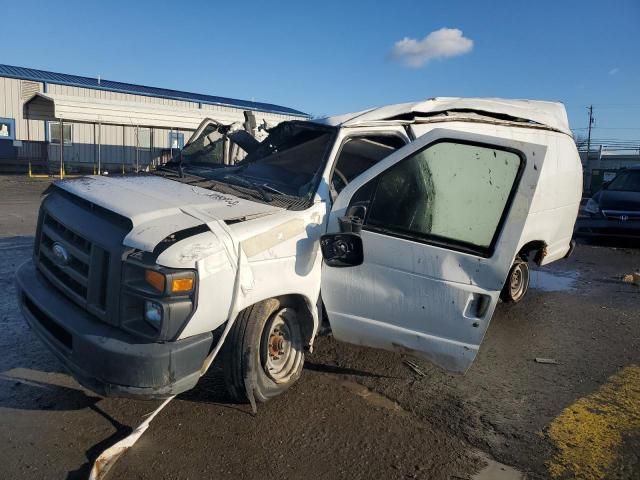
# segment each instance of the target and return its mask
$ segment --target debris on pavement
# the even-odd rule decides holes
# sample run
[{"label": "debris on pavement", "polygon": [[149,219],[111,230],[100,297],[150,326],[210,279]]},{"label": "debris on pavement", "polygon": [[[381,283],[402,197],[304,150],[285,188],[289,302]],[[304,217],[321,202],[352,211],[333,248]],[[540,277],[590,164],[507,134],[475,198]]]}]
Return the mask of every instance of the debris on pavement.
[{"label": "debris on pavement", "polygon": [[545,364],[554,364],[556,365],[560,363],[556,360],[551,358],[548,358],[536,357],[535,360],[536,363]]},{"label": "debris on pavement", "polygon": [[409,360],[404,359],[403,363],[406,364],[413,372],[422,377],[426,376],[426,374],[421,370],[417,364]]},{"label": "debris on pavement", "polygon": [[625,274],[621,280],[625,283],[629,283],[633,284],[637,286],[640,286],[640,272],[636,272],[629,274]]},{"label": "debris on pavement", "polygon": [[115,463],[128,449],[132,447],[149,426],[150,423],[154,418],[175,396],[166,399],[155,411],[150,414],[146,420],[133,430],[131,434],[126,437],[105,450],[96,458],[90,473],[89,480],[99,480],[104,479],[109,470]]}]

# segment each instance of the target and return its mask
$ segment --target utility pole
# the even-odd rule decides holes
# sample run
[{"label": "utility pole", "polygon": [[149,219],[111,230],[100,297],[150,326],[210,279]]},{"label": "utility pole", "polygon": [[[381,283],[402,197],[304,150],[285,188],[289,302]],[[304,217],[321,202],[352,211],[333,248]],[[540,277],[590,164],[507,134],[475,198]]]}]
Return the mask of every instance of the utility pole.
[{"label": "utility pole", "polygon": [[589,114],[588,134],[587,145],[587,157],[586,162],[588,166],[589,163],[590,144],[591,140],[591,132],[593,121],[593,107],[591,104],[588,108]]},{"label": "utility pole", "polygon": [[587,150],[586,157],[585,166],[587,170],[587,176],[588,182],[586,187],[590,190],[591,188],[592,171],[591,167],[590,158],[591,131],[593,122],[593,105],[588,106],[589,116],[588,133],[587,146]]}]

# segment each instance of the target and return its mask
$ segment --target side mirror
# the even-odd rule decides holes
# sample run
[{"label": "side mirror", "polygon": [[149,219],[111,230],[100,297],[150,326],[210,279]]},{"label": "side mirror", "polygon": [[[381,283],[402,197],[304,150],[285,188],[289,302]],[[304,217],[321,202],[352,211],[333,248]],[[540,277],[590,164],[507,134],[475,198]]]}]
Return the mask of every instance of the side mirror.
[{"label": "side mirror", "polygon": [[348,208],[346,212],[346,216],[348,217],[357,218],[361,220],[361,222],[365,220],[364,219],[366,215],[366,206],[357,204],[349,207]]},{"label": "side mirror", "polygon": [[603,190],[607,190],[611,182],[612,181],[606,181],[601,184],[601,189]]},{"label": "side mirror", "polygon": [[326,234],[321,236],[320,240],[320,244],[323,257],[326,264],[331,267],[344,267],[357,266],[363,263],[363,246],[361,237],[354,233],[339,233],[335,234]]},{"label": "side mirror", "polygon": [[366,216],[366,207],[362,205],[355,205],[348,208],[344,217],[338,217],[339,223],[340,231],[344,233],[351,232],[358,234],[361,232],[365,216]]}]

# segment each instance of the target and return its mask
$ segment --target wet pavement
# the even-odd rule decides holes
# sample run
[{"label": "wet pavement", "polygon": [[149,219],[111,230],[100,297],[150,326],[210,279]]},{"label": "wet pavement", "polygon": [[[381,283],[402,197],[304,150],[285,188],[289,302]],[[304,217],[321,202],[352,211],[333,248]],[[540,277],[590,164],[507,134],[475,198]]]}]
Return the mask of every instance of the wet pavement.
[{"label": "wet pavement", "polygon": [[[308,355],[302,380],[284,395],[258,408],[257,416],[251,415],[249,406],[231,403],[221,387],[219,364],[192,391],[179,396],[163,410],[137,444],[115,465],[108,478],[350,478],[514,479],[526,474],[527,478],[640,478],[640,427],[637,407],[640,403],[640,288],[621,281],[622,276],[640,267],[640,250],[580,245],[572,258],[531,272],[531,290],[522,304],[499,305],[476,362],[465,376],[449,375],[421,360],[411,359],[425,375],[419,375],[404,363],[408,356],[342,344],[329,337],[318,338],[314,354]],[[12,277],[19,264],[29,257],[40,186],[0,180],[0,301],[1,343],[3,354],[0,358],[0,478],[86,478],[92,461],[104,449],[126,435],[160,403],[100,398],[80,387],[27,328],[18,311]],[[556,360],[557,364],[536,364],[537,356]],[[20,215],[6,211],[19,198]]]},{"label": "wet pavement", "polygon": [[570,291],[576,289],[579,275],[579,272],[575,271],[560,271],[530,270],[530,288],[545,291]]}]

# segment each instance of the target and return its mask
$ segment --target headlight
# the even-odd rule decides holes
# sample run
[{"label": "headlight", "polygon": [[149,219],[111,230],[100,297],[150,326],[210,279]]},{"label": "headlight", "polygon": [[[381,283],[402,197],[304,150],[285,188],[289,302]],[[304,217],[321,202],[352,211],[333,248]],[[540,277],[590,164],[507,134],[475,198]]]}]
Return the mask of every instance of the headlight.
[{"label": "headlight", "polygon": [[144,255],[135,253],[129,256],[123,264],[123,278],[120,303],[120,325],[124,330],[154,341],[164,341],[176,339],[196,308],[198,293],[198,272],[194,269],[179,269],[160,266],[144,258]]},{"label": "headlight", "polygon": [[177,294],[183,294],[191,292],[194,288],[195,282],[195,273],[190,271],[171,273],[167,275],[155,270],[145,270],[144,277],[146,283],[152,286],[158,293]]},{"label": "headlight", "polygon": [[152,270],[146,270],[144,276],[146,282],[153,287],[159,292],[164,294],[166,282],[165,279],[165,275],[159,272]]},{"label": "headlight", "polygon": [[163,314],[162,307],[159,303],[152,301],[145,301],[144,308],[144,314],[145,320],[153,326],[156,330],[160,330]]},{"label": "headlight", "polygon": [[591,198],[587,201],[587,202],[584,208],[584,209],[587,213],[594,214],[599,214],[600,212],[600,208],[597,202]]}]

